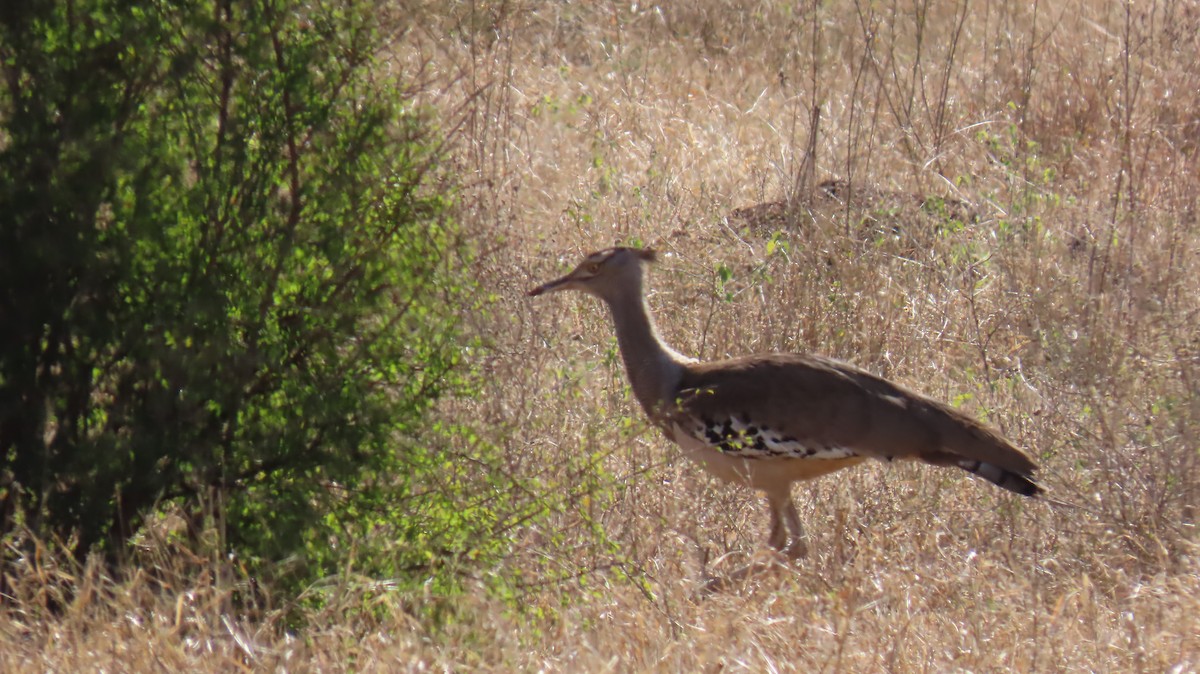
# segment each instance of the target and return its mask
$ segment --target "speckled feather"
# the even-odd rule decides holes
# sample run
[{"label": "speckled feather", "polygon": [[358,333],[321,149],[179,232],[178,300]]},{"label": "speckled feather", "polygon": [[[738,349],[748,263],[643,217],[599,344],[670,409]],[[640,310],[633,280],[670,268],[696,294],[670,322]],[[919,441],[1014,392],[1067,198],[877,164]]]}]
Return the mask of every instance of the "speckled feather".
[{"label": "speckled feather", "polygon": [[806,443],[781,431],[755,424],[750,415],[740,418],[736,416],[720,418],[708,416],[691,419],[695,423],[687,428],[693,437],[728,455],[746,459],[840,459],[858,456],[853,450],[822,443]]}]

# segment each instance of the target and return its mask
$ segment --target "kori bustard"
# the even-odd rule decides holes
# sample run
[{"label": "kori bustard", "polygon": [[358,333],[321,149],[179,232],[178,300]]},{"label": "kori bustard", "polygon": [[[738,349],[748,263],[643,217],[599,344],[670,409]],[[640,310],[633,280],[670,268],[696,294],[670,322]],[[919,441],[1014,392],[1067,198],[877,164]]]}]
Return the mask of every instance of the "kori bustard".
[{"label": "kori bustard", "polygon": [[611,313],[621,354],[634,395],[652,421],[692,459],[720,478],[764,492],[770,509],[769,546],[794,559],[807,554],[805,534],[791,496],[791,485],[861,463],[868,458],[890,461],[904,459],[965,470],[1017,494],[1034,497],[1042,490],[1032,478],[1036,465],[1026,453],[962,412],[846,363],[813,355],[763,354],[702,363],[669,347],[657,332],[645,301],[643,284],[646,264],[656,260],[653,250],[617,247],[591,253],[569,274],[528,291],[532,297],[563,290],[581,291],[603,300]]}]

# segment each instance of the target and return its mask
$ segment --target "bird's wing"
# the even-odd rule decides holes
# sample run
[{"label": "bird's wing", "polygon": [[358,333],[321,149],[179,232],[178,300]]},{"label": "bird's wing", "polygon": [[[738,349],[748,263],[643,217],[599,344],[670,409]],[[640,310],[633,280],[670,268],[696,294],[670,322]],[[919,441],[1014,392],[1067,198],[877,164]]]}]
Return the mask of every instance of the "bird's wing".
[{"label": "bird's wing", "polygon": [[989,467],[1028,478],[1036,466],[1024,452],[961,412],[845,363],[813,356],[771,355],[689,365],[682,378],[673,419],[683,430],[723,451],[750,458],[784,457],[807,458],[838,458],[861,456],[885,459],[912,458],[939,465],[955,465],[981,475],[1006,488],[1022,491],[1002,482],[1003,475],[988,475]]}]

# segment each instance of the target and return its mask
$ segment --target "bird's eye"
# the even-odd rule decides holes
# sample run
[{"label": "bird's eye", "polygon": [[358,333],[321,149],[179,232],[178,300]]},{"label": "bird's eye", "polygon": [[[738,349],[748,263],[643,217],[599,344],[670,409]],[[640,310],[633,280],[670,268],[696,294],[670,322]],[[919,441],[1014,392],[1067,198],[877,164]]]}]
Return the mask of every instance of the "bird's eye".
[{"label": "bird's eye", "polygon": [[591,274],[595,274],[599,272],[600,268],[600,263],[594,262],[587,265],[586,271]]}]

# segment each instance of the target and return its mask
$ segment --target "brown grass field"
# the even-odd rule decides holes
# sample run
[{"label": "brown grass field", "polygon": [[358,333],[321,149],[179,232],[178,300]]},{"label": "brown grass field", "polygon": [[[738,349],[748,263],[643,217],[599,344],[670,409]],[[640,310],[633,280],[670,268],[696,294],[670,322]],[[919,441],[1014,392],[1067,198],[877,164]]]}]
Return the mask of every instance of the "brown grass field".
[{"label": "brown grass field", "polygon": [[[476,578],[462,597],[376,592],[366,612],[350,596],[307,614],[302,627],[285,629],[276,615],[231,612],[229,582],[222,572],[109,580],[94,571],[38,566],[42,574],[76,574],[77,592],[58,616],[38,609],[55,584],[33,572],[15,581],[24,594],[0,613],[0,672],[458,671],[1189,672],[1200,670],[1200,560],[1196,527],[1200,462],[1200,5],[1190,0],[1023,2],[903,0],[793,3],[735,0],[665,3],[417,2],[389,6],[408,26],[386,64],[410,75],[419,99],[452,140],[451,167],[462,182],[459,218],[478,248],[477,276],[493,296],[486,312],[467,317],[488,346],[475,362],[487,376],[482,397],[446,402],[440,414],[471,424],[521,472],[567,489],[563,507],[514,531],[508,558]],[[575,294],[528,299],[523,291],[572,267],[582,254],[617,243],[650,245],[662,253],[648,283],[660,330],[679,351],[706,359],[771,350],[821,353],[855,363],[982,417],[1036,457],[1054,501],[1021,499],[957,470],[871,463],[796,487],[796,499],[810,536],[808,558],[706,597],[695,594],[705,577],[734,569],[762,551],[765,507],[755,495],[709,478],[648,425],[627,388],[609,321],[599,302]],[[771,217],[733,216],[733,210],[775,201]],[[833,197],[819,183],[842,180]],[[497,594],[495,578],[517,579]]]}]

